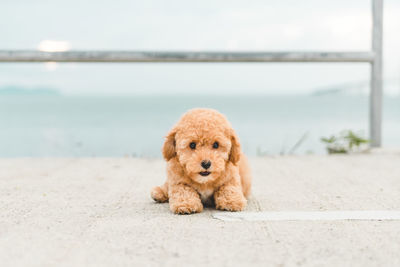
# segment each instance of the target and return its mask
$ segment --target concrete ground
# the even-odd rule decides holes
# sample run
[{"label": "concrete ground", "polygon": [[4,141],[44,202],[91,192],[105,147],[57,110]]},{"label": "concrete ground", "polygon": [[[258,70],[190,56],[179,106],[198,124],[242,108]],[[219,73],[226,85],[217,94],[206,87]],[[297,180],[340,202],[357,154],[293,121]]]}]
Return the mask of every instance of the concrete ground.
[{"label": "concrete ground", "polygon": [[[207,209],[201,214],[182,216],[171,214],[167,204],[156,204],[148,197],[151,187],[162,183],[165,178],[164,163],[160,160],[152,160],[129,158],[93,158],[89,159],[0,159],[0,266],[7,266],[400,266],[400,221],[267,221],[223,221],[213,218],[215,210]],[[341,156],[291,156],[258,158],[250,159],[254,174],[253,193],[247,211],[304,211],[343,210],[400,210],[400,152],[365,155]]]}]

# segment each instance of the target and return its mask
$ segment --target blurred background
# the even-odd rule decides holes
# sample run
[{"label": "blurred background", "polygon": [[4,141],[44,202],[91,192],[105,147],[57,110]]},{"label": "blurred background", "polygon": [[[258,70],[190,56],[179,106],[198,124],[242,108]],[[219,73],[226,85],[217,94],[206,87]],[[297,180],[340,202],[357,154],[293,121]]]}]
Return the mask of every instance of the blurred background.
[{"label": "blurred background", "polygon": [[[49,63],[0,63],[0,157],[48,157],[125,156],[159,157],[164,135],[185,110],[196,107],[213,107],[226,114],[240,136],[244,151],[252,156],[283,154],[327,153],[319,138],[350,129],[368,138],[369,79],[370,67],[367,63],[80,63]],[[112,1],[97,1],[3,0],[0,4],[0,49],[35,49],[44,51],[94,50],[213,51],[369,51],[371,44],[371,2],[363,0],[251,1],[202,1],[198,2],[149,0],[145,1],[116,0]],[[400,146],[400,2],[396,0],[384,0],[384,90],[383,147]]]}]

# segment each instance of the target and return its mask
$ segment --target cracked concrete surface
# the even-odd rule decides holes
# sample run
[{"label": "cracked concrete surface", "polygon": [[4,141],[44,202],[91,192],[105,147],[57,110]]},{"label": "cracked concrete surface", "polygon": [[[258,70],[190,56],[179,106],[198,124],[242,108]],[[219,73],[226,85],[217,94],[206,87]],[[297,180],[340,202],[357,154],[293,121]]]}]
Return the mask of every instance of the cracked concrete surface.
[{"label": "cracked concrete surface", "polygon": [[[0,159],[0,266],[400,266],[400,221],[254,221],[227,222],[213,219],[211,215],[216,211],[208,208],[201,214],[182,216],[171,214],[167,204],[155,204],[149,196],[151,187],[162,183],[165,178],[164,161],[129,158],[98,158],[64,159]],[[400,210],[400,152],[363,155],[337,156],[294,156],[255,158],[250,160],[254,175],[253,192],[246,211],[281,211],[292,210],[313,211],[336,210]]]}]

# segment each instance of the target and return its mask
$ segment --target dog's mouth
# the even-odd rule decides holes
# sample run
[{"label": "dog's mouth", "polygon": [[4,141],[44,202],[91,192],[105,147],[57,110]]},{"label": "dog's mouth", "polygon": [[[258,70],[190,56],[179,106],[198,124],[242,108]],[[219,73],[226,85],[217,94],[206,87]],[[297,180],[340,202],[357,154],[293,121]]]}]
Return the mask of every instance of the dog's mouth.
[{"label": "dog's mouth", "polygon": [[207,176],[212,172],[205,171],[203,171],[198,173],[202,176]]}]

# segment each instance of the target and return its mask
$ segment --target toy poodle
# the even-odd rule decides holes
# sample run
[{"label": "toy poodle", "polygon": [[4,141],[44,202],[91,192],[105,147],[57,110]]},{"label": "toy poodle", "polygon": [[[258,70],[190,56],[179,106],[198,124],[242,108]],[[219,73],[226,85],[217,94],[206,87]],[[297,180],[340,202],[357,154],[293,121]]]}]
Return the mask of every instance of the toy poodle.
[{"label": "toy poodle", "polygon": [[235,132],[225,116],[213,109],[192,109],[183,115],[179,121],[168,134],[162,149],[163,156],[167,162],[167,179],[164,185],[155,187],[151,190],[151,195],[154,200],[161,203],[169,201],[170,210],[177,214],[188,214],[203,211],[203,205],[214,205],[219,210],[242,211],[246,206],[251,186],[251,175],[248,162],[241,150],[239,140]]}]

